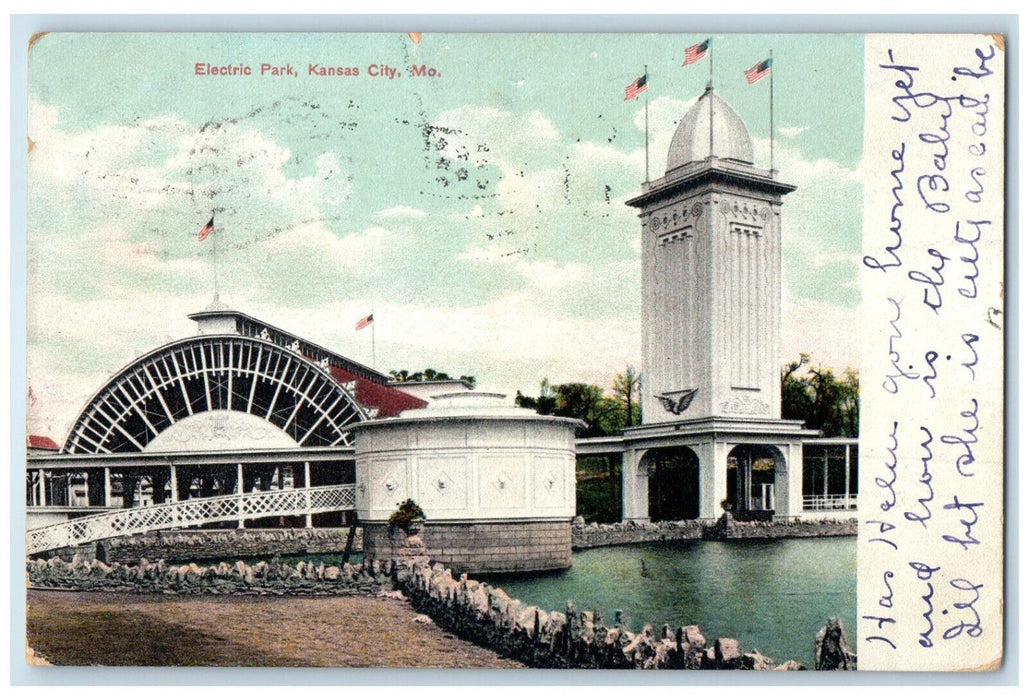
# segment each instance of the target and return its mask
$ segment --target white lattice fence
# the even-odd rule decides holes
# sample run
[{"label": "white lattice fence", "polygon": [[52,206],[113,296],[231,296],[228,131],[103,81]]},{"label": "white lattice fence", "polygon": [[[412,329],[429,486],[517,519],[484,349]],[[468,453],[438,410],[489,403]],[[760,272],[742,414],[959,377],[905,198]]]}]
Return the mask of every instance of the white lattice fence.
[{"label": "white lattice fence", "polygon": [[356,489],[352,484],[228,495],[194,499],[145,507],[117,510],[27,531],[26,554],[32,554],[82,544],[111,537],[144,533],[155,530],[195,526],[215,522],[275,516],[290,516],[349,510],[356,508]]}]

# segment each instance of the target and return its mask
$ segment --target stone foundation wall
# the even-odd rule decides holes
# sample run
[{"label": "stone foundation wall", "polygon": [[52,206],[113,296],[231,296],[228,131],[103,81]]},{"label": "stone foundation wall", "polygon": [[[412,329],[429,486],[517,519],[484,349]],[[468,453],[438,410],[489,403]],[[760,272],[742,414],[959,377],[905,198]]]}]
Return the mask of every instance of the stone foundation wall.
[{"label": "stone foundation wall", "polygon": [[[459,572],[482,573],[542,571],[569,568],[572,563],[572,530],[569,521],[543,521],[492,523],[457,523],[429,521],[419,535],[431,559]],[[389,559],[395,557],[404,537],[404,532],[392,531],[387,524],[366,523],[364,527],[364,551],[367,557],[374,559]]]},{"label": "stone foundation wall", "polygon": [[[333,553],[344,552],[349,528],[299,528],[295,529],[250,529],[166,531],[158,533],[111,538],[100,543],[102,553],[94,545],[92,551],[57,552],[60,557],[71,558],[75,553],[109,562],[132,563],[142,559],[155,560],[186,561],[271,557],[276,554],[285,555]],[[354,540],[354,551],[361,552],[362,535],[359,527]]]},{"label": "stone foundation wall", "polygon": [[610,524],[583,523],[580,517],[573,521],[573,549],[587,549],[597,547],[644,543],[662,541],[684,541],[704,539],[706,531],[710,529],[711,525],[698,520],[651,523],[638,523],[630,521]]},{"label": "stone foundation wall", "polygon": [[848,536],[857,536],[857,518],[841,519],[842,520],[788,521],[775,521],[767,522],[730,520],[728,526],[722,536],[726,539],[773,539]]},{"label": "stone foundation wall", "polygon": [[699,520],[644,523],[629,521],[611,524],[585,523],[578,516],[572,524],[572,543],[575,550],[588,548],[667,541],[746,539],[773,539],[842,536],[855,536],[857,532],[857,519],[803,521],[738,521],[730,517],[724,517],[712,522]]}]

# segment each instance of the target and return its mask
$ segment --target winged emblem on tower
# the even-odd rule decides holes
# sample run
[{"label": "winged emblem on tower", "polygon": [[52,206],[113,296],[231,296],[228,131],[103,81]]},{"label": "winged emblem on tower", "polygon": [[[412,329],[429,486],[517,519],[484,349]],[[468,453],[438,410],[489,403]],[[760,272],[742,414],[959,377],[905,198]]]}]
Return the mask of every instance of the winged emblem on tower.
[{"label": "winged emblem on tower", "polygon": [[665,410],[674,414],[679,415],[685,411],[690,405],[696,394],[699,389],[695,388],[677,391],[665,392],[655,396],[661,403]]}]

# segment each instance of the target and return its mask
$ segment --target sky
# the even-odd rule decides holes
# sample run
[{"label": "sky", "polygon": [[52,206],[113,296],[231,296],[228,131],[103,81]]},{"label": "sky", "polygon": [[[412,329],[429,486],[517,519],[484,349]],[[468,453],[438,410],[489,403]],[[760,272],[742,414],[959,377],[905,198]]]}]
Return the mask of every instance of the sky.
[{"label": "sky", "polygon": [[[594,382],[606,388],[627,365],[640,365],[640,229],[635,210],[625,205],[645,180],[644,126],[649,121],[650,177],[661,177],[672,132],[713,74],[714,88],[741,115],[751,134],[757,167],[769,167],[769,78],[750,87],[742,71],[774,53],[775,166],[781,179],[799,187],[783,203],[783,363],[806,351],[821,365],[857,367],[860,250],[863,45],[861,35],[714,35],[708,58],[684,68],[684,50],[709,34],[423,34],[417,44],[408,34],[95,34],[50,34],[36,40],[29,53],[27,290],[28,431],[63,439],[78,413],[110,376],[145,351],[196,332],[186,315],[209,306],[215,292],[230,306],[382,371],[432,369],[476,377],[483,389],[535,394],[541,380]],[[197,75],[197,64],[251,68],[251,75]],[[650,77],[645,97],[624,102],[624,88],[644,72]],[[213,214],[217,230],[201,243],[196,234]],[[313,76],[311,65],[354,74]],[[374,327],[355,331],[355,323],[374,312]],[[425,76],[411,75],[406,67],[425,65]]]}]

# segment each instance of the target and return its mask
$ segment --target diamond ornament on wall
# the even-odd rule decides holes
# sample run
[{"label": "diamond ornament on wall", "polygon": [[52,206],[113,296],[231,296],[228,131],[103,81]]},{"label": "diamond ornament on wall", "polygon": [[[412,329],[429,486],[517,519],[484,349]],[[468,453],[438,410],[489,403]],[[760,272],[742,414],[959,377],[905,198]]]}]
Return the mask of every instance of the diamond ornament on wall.
[{"label": "diamond ornament on wall", "polygon": [[557,476],[552,470],[547,472],[544,476],[543,483],[547,490],[552,490],[557,483]]},{"label": "diamond ornament on wall", "polygon": [[440,472],[433,480],[433,485],[440,494],[444,494],[447,488],[451,486],[453,482],[449,475],[445,472]]}]

